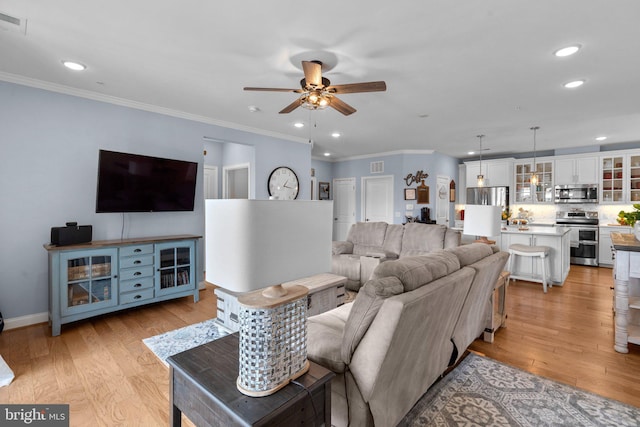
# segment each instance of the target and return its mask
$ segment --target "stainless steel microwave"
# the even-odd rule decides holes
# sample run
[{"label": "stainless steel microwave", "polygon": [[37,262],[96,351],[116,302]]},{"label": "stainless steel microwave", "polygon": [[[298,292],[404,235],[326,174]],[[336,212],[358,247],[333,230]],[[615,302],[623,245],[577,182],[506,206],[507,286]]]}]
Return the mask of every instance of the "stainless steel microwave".
[{"label": "stainless steel microwave", "polygon": [[559,204],[564,203],[598,203],[598,188],[597,184],[571,184],[567,185],[555,185],[555,203]]}]

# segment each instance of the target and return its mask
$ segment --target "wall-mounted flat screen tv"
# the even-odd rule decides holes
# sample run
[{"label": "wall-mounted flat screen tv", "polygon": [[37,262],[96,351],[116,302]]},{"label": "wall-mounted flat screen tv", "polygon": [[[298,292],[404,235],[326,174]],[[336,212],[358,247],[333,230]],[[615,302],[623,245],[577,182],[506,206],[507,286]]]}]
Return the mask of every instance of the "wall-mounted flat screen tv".
[{"label": "wall-mounted flat screen tv", "polygon": [[96,212],[100,213],[115,212],[156,212],[179,211],[193,211],[196,185],[197,168],[198,164],[193,162],[162,158],[103,150],[99,150],[96,205]]}]

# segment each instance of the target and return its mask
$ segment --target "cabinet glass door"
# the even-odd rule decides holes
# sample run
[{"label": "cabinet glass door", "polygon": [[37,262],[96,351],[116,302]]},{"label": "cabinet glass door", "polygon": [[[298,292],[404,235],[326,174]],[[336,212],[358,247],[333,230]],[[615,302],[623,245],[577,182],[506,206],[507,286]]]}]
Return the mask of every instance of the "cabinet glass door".
[{"label": "cabinet glass door", "polygon": [[554,191],[552,183],[552,178],[553,174],[552,168],[553,162],[537,162],[535,166],[535,171],[538,179],[538,183],[534,187],[535,201],[541,203],[547,202],[550,203],[554,201]]},{"label": "cabinet glass door", "polygon": [[116,258],[116,252],[111,250],[103,251],[84,251],[83,256],[76,252],[63,254],[61,258],[62,278],[66,280],[66,290],[62,294],[62,303],[63,311],[68,313],[94,310],[101,307],[115,305],[114,293],[117,267],[114,263]]},{"label": "cabinet glass door", "polygon": [[530,176],[531,178],[531,169],[532,165],[528,163],[524,163],[520,164],[515,164],[515,203],[532,202]]},{"label": "cabinet glass door", "polygon": [[164,290],[169,291],[174,289],[190,287],[193,285],[192,278],[193,245],[178,246],[172,245],[157,245],[158,249],[160,264],[158,272],[159,276],[158,284],[161,292]]},{"label": "cabinet glass door", "polygon": [[610,157],[603,157],[601,160],[601,178],[602,196],[601,201],[602,203],[613,202],[623,202],[624,200],[623,189],[624,175],[624,161],[622,156],[614,156]]},{"label": "cabinet glass door", "polygon": [[640,154],[636,155],[629,156],[630,172],[630,201],[635,204],[636,203],[640,203]]}]

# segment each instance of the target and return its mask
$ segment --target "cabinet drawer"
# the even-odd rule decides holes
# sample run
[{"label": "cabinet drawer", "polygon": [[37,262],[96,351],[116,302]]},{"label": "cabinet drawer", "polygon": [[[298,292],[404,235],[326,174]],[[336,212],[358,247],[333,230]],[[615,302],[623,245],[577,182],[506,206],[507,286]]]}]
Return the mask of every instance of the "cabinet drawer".
[{"label": "cabinet drawer", "polygon": [[120,248],[120,258],[125,257],[137,255],[153,254],[154,250],[154,247],[151,243],[147,245],[136,245],[128,246]]},{"label": "cabinet drawer", "polygon": [[152,299],[154,295],[154,291],[152,287],[151,289],[147,289],[136,292],[129,293],[120,295],[120,304],[126,304],[144,300]]},{"label": "cabinet drawer", "polygon": [[121,281],[141,278],[153,275],[153,266],[145,266],[137,268],[124,269],[120,271],[120,279]]},{"label": "cabinet drawer", "polygon": [[153,286],[153,277],[149,276],[148,277],[144,277],[137,280],[132,280],[120,281],[120,285],[119,289],[121,294],[128,292],[134,291],[138,291],[143,289],[152,288]]},{"label": "cabinet drawer", "polygon": [[154,259],[153,255],[142,255],[140,256],[135,256],[123,258],[122,256],[120,259],[120,268],[129,268],[143,266],[152,265]]}]

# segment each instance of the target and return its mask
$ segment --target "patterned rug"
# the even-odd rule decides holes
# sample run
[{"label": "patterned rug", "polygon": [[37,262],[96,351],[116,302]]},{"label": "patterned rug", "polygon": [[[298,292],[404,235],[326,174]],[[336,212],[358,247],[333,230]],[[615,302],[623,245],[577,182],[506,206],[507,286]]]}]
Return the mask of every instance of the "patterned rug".
[{"label": "patterned rug", "polygon": [[611,426],[640,426],[640,409],[586,392],[567,385],[561,384],[471,353],[456,368],[437,383],[423,396],[399,425],[404,426]]},{"label": "patterned rug", "polygon": [[167,367],[166,358],[170,356],[217,339],[229,334],[227,330],[219,326],[213,318],[203,322],[191,325],[155,336],[149,338],[143,339],[143,342]]}]

